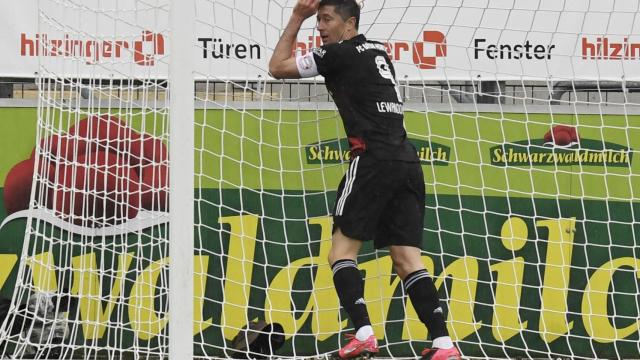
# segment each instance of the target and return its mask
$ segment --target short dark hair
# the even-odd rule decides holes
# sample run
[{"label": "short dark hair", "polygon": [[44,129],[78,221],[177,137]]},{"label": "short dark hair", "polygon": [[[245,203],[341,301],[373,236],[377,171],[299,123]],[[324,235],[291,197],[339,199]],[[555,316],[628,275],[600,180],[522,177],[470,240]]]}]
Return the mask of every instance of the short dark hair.
[{"label": "short dark hair", "polygon": [[321,0],[318,7],[329,6],[334,6],[335,12],[339,14],[343,21],[347,21],[351,17],[355,17],[355,25],[356,31],[359,27],[360,15],[360,7],[355,0]]}]

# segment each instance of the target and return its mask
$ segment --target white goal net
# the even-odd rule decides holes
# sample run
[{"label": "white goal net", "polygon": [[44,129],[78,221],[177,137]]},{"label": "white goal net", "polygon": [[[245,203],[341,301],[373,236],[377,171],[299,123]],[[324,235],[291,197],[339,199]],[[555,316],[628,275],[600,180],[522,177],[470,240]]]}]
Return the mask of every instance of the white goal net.
[{"label": "white goal net", "polygon": [[[26,218],[18,269],[8,277],[15,288],[0,333],[0,358],[132,358],[169,356],[170,328],[169,296],[193,307],[193,354],[204,358],[321,357],[338,350],[353,327],[339,304],[328,263],[335,192],[351,158],[340,118],[320,77],[297,81],[277,81],[268,76],[268,60],[296,1],[289,0],[189,0],[181,4],[196,14],[183,22],[194,28],[189,37],[180,39],[191,51],[172,53],[171,7],[168,1],[104,1],[40,0],[38,32],[23,34],[23,46],[40,58],[37,140],[32,159],[24,165],[32,183],[30,200],[4,222]],[[637,160],[640,141],[640,41],[637,2],[597,2],[493,0],[365,0],[359,32],[384,44],[394,64],[404,103],[405,129],[421,160],[426,190],[423,260],[439,291],[451,336],[466,358],[637,358],[640,351],[640,255],[638,251],[640,173]],[[431,341],[404,292],[387,251],[374,249],[368,241],[358,257],[370,318],[381,347],[381,358],[416,357]],[[180,236],[168,236],[171,226],[182,214],[170,211],[170,193],[193,189],[193,292],[169,281],[170,270],[180,272],[182,264],[170,260],[169,246],[180,244]],[[194,130],[194,146],[170,143],[169,92],[172,88],[171,62],[186,58],[193,59],[193,107],[179,126]],[[303,24],[295,50],[303,54],[322,44],[312,17]],[[183,159],[193,160],[194,170],[187,181],[168,183]]]}]

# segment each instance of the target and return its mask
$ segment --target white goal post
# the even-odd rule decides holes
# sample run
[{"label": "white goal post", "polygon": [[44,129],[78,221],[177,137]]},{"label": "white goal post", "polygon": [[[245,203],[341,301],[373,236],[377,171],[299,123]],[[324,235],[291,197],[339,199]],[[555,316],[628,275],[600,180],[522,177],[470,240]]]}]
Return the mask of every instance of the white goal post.
[{"label": "white goal post", "polygon": [[[0,340],[0,358],[72,359],[77,358],[322,358],[340,348],[353,326],[338,303],[328,262],[336,190],[351,158],[341,120],[321,78],[279,82],[268,75],[268,60],[296,1],[290,0],[119,0],[41,0],[7,5],[16,20],[1,14],[9,29],[8,56],[0,58],[0,70],[20,77],[37,72],[38,93],[33,154],[6,172],[3,201],[6,216],[0,225],[0,260],[16,260],[0,268]],[[423,260],[440,293],[449,331],[465,358],[637,358],[640,351],[640,256],[637,243],[640,226],[640,65],[639,4],[612,1],[586,2],[534,0],[364,0],[359,32],[384,44],[394,64],[403,99],[406,134],[420,156],[426,191]],[[368,241],[358,259],[370,316],[384,358],[414,358],[431,343],[395,273],[387,250],[375,250]],[[301,54],[321,45],[313,17],[303,24],[295,49]]]},{"label": "white goal post", "polygon": [[[194,263],[193,259],[194,249],[194,213],[193,209],[194,199],[193,192],[194,156],[194,85],[193,58],[189,56],[175,56],[169,60],[169,82],[170,153],[171,165],[169,189],[170,198],[169,275],[169,359],[193,359],[193,340],[194,308],[192,299],[194,298]],[[195,6],[180,0],[172,0],[170,6],[171,54],[188,54],[192,51],[195,14]]]}]

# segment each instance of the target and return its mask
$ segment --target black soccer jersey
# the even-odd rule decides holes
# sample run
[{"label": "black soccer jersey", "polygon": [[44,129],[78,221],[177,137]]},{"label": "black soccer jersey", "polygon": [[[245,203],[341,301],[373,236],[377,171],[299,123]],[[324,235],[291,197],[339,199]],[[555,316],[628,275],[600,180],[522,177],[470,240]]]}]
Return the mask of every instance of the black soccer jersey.
[{"label": "black soccer jersey", "polygon": [[372,154],[379,159],[390,160],[419,161],[415,148],[408,142],[403,120],[403,102],[396,81],[394,68],[383,44],[365,39],[365,35],[358,35],[352,39],[320,47],[313,50],[317,70],[325,79],[326,86],[334,101],[342,118],[345,130],[354,153],[364,151]]}]

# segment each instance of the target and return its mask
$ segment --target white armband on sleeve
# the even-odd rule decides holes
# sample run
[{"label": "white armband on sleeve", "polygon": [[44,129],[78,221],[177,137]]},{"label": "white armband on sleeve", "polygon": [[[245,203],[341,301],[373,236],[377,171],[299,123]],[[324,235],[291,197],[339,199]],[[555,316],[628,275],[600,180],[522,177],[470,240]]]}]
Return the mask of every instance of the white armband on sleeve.
[{"label": "white armband on sleeve", "polygon": [[296,62],[297,68],[302,79],[303,78],[311,77],[319,75],[314,57],[313,52],[309,52],[304,55],[298,55],[296,58]]}]

